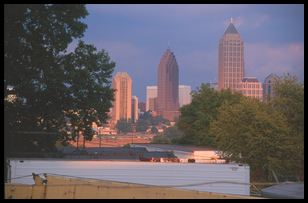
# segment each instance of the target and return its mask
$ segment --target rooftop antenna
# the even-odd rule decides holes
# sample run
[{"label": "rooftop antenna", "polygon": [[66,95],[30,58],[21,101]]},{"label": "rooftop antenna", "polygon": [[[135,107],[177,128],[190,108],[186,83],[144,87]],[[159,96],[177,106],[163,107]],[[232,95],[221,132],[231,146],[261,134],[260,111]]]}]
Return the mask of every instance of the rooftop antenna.
[{"label": "rooftop antenna", "polygon": [[168,48],[170,51],[170,42],[169,41],[167,42]]},{"label": "rooftop antenna", "polygon": [[233,23],[233,18],[231,16],[230,23],[234,24]]}]

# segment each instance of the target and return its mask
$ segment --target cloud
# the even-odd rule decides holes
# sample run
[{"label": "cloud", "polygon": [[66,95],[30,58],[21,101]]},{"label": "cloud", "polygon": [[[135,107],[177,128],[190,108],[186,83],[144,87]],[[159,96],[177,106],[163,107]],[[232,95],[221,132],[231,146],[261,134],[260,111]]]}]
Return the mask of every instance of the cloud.
[{"label": "cloud", "polygon": [[274,73],[278,75],[282,75],[287,72],[291,74],[296,75],[300,80],[304,81],[304,47],[303,43],[292,43],[284,44],[276,46],[272,46],[267,44],[247,43],[245,45],[245,64],[246,76],[255,76],[262,81],[265,77],[271,73]]},{"label": "cloud", "polygon": [[253,20],[255,21],[251,23],[252,28],[256,29],[257,28],[258,28],[268,21],[269,19],[270,21],[270,16],[266,14],[263,14],[258,16]]}]

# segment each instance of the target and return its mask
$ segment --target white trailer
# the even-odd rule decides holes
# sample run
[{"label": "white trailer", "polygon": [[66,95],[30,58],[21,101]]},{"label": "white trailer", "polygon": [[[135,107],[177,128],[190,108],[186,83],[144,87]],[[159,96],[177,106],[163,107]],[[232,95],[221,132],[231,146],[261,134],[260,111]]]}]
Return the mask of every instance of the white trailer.
[{"label": "white trailer", "polygon": [[[131,161],[117,161],[69,160],[61,160],[17,159],[10,159],[12,183],[34,184],[31,174],[33,173],[40,174],[44,173],[98,179],[134,183],[138,183],[148,185],[167,186],[190,190],[204,191],[229,194],[250,195],[250,174],[248,165],[230,164],[178,163],[145,162]],[[23,178],[18,177],[28,176]]]}]

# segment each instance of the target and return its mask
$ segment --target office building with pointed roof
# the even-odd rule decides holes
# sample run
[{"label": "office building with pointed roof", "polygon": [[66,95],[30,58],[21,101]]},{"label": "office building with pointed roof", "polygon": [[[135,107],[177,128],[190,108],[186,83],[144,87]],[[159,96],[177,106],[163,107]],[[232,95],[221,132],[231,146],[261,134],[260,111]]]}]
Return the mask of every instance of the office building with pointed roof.
[{"label": "office building with pointed roof", "polygon": [[240,35],[236,29],[232,21],[231,21],[219,43],[219,56],[218,79],[218,90],[226,89],[230,89],[232,91],[240,91],[240,84],[244,77],[244,44],[242,40]]},{"label": "office building with pointed roof", "polygon": [[158,68],[157,87],[157,113],[170,121],[174,121],[179,115],[179,72],[178,64],[174,55],[169,48],[165,52],[161,58]]}]

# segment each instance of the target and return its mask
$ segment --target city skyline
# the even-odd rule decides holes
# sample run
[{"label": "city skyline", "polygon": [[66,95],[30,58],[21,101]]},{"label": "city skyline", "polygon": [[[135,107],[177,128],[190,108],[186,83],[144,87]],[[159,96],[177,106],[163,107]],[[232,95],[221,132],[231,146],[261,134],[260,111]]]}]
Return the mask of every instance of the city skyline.
[{"label": "city skyline", "polygon": [[[88,43],[94,44],[99,49],[105,49],[116,64],[115,72],[124,71],[129,73],[134,81],[133,92],[141,101],[146,101],[146,86],[156,85],[156,71],[161,55],[169,46],[177,57],[179,68],[179,83],[190,85],[193,91],[203,83],[218,82],[218,43],[232,17],[236,28],[245,42],[245,76],[255,76],[261,82],[271,73],[278,75],[288,72],[295,75],[302,81],[304,80],[304,44],[304,16],[304,5],[299,5],[138,5],[87,5],[90,14],[83,21],[89,25],[83,39]],[[70,47],[74,45],[74,41]]]}]

